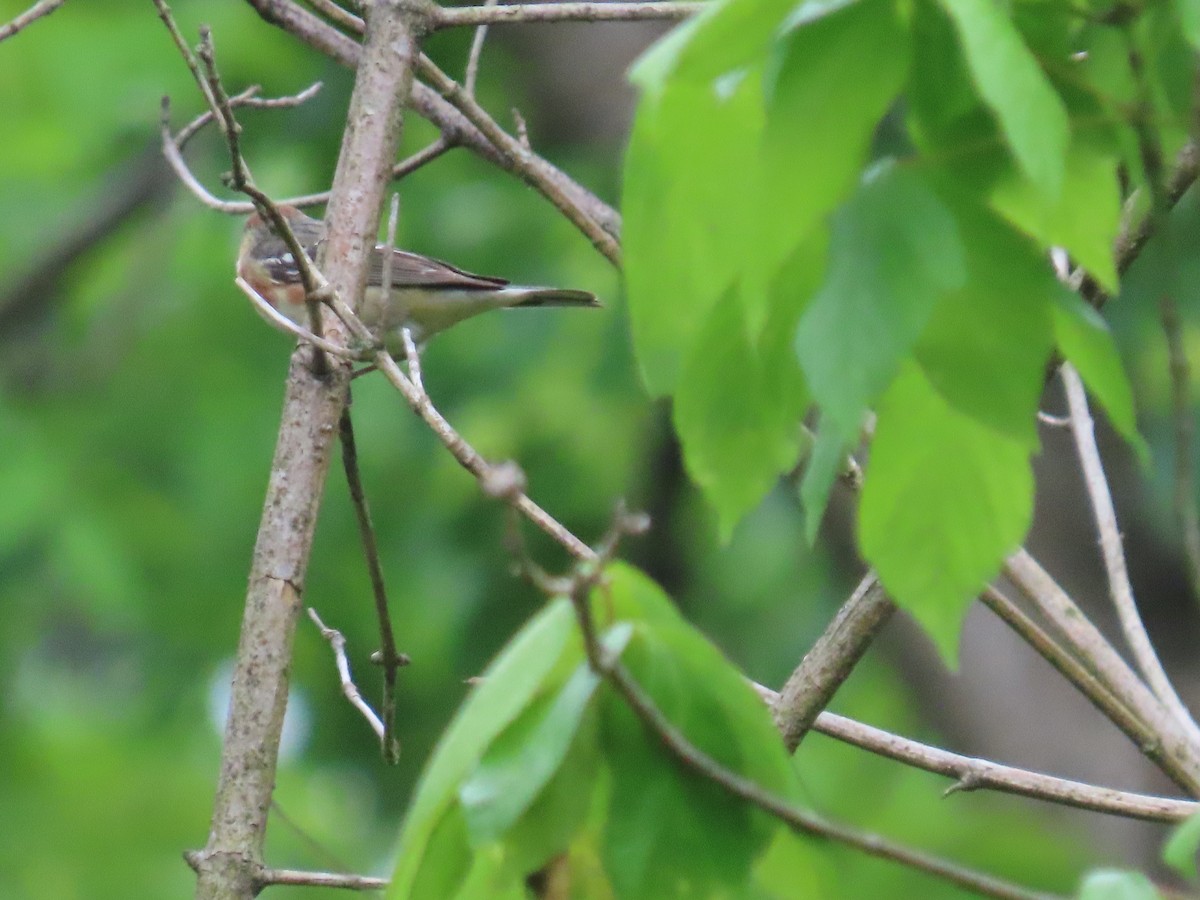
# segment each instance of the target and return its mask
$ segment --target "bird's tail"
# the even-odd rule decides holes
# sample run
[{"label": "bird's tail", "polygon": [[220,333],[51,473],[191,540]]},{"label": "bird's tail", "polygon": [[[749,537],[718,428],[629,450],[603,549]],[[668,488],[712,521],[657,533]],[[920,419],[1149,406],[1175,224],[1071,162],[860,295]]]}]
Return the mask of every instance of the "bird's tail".
[{"label": "bird's tail", "polygon": [[594,294],[583,290],[513,286],[504,288],[502,292],[511,296],[510,307],[566,306],[598,307],[602,305]]}]

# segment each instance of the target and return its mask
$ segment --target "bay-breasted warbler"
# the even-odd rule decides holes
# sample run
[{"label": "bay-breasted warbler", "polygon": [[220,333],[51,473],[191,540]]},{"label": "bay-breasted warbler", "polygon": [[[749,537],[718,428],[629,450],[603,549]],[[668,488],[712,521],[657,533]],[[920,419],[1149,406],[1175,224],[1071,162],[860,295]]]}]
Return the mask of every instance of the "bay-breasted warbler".
[{"label": "bay-breasted warbler", "polygon": [[[385,246],[376,246],[369,258],[366,290],[358,312],[361,319],[380,337],[395,356],[404,356],[401,330],[406,326],[418,347],[435,334],[477,314],[498,308],[549,306],[601,306],[594,295],[587,291],[514,285],[501,278],[473,274],[435,259],[403,250],[393,250],[390,269],[391,291],[383,291]],[[237,273],[270,305],[296,324],[307,325],[305,294],[298,265],[286,242],[255,212],[246,224],[237,262]],[[326,224],[288,205],[279,208],[308,256],[314,259],[326,233]]]}]

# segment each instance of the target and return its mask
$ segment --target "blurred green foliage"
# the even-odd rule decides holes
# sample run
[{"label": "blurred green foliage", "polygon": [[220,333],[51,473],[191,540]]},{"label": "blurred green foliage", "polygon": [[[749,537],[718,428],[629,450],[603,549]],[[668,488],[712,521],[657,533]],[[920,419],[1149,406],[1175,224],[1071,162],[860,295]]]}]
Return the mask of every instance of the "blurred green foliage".
[{"label": "blurred green foliage", "polygon": [[[234,649],[250,556],[269,468],[290,342],[261,323],[231,283],[239,223],[210,212],[166,178],[148,203],[67,262],[54,260],[62,236],[92,220],[115,197],[154,176],[160,96],[170,94],[176,126],[201,109],[194,85],[149,3],[111,0],[103,4],[73,2],[0,47],[0,423],[0,895],[31,900],[188,896],[193,878],[178,854],[204,844],[220,749],[220,696]],[[648,401],[638,382],[618,276],[536,193],[460,149],[403,182],[400,244],[476,270],[594,290],[607,304],[599,314],[556,312],[484,316],[433,342],[425,359],[426,384],[442,410],[486,457],[519,460],[537,499],[586,540],[602,534],[618,496],[653,512],[659,528],[628,551],[665,585],[683,612],[754,678],[778,685],[829,617],[846,586],[823,550],[806,550],[801,514],[789,493],[777,488],[720,544],[715,517],[684,478],[662,405]],[[404,751],[398,768],[385,768],[368,729],[340,695],[328,647],[305,621],[297,639],[291,719],[267,846],[273,865],[385,873],[418,771],[473,677],[543,601],[509,574],[503,510],[485,497],[380,379],[354,384],[354,418],[400,645],[415,661],[402,673],[398,720]],[[797,759],[806,798],[820,809],[1012,877],[1066,889],[1086,856],[1073,836],[1051,840],[1029,806],[982,795],[940,801],[941,782],[814,737]],[[258,20],[246,4],[178,2],[176,12],[189,38],[202,20],[212,25],[220,64],[231,90],[258,82],[270,96],[325,82],[317,98],[296,111],[244,113],[245,151],[258,182],[276,196],[324,188],[333,170],[352,76]],[[366,577],[345,487],[335,466],[321,515],[305,599],[346,636],[360,685],[371,700],[378,677],[366,659],[377,643]],[[537,109],[527,106],[537,74],[495,34],[485,53],[479,96],[490,109],[523,108],[541,151],[610,201],[618,194],[618,149],[538,133]],[[840,897],[957,897],[960,892],[846,851],[833,850]],[[839,697],[838,708],[916,735],[922,730],[887,665],[872,659]],[[188,150],[195,171],[212,188],[227,165],[221,144],[206,132]],[[469,34],[447,34],[429,47],[451,72],[461,71]],[[409,116],[404,147],[413,151],[434,137],[431,127]],[[529,535],[534,552],[551,567],[566,561],[546,540]],[[33,270],[50,273],[35,295],[14,292]],[[786,866],[797,852],[781,841],[764,865]],[[24,9],[25,0],[0,0],[0,22]],[[272,889],[271,897],[311,896],[300,889]]]}]

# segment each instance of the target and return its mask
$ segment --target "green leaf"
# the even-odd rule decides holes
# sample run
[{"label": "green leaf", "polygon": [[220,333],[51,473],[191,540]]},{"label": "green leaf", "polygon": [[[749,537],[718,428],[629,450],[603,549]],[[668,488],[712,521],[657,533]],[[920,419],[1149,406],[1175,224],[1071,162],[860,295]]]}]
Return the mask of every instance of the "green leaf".
[{"label": "green leaf", "polygon": [[1143,460],[1148,459],[1148,450],[1137,429],[1132,390],[1108,326],[1100,314],[1076,295],[1064,289],[1059,294],[1054,309],[1054,324],[1057,343],[1062,355],[1073,364],[1094,397],[1100,401],[1114,427],[1134,448]]},{"label": "green leaf", "polygon": [[1183,878],[1194,880],[1197,878],[1197,854],[1200,849],[1200,813],[1192,815],[1174,828],[1162,852],[1162,859]]},{"label": "green leaf", "polygon": [[[569,601],[559,599],[547,605],[522,630],[487,669],[479,686],[473,691],[441,739],[419,783],[402,831],[395,870],[387,896],[391,899],[437,895],[413,893],[419,873],[423,881],[435,876],[422,871],[426,866],[426,851],[435,830],[450,829],[451,838],[456,832],[444,817],[456,798],[459,787],[495,737],[520,715],[559,666],[576,666],[582,654]],[[430,857],[429,865],[436,866],[439,858],[459,859],[457,853],[448,850]],[[461,811],[451,813],[462,820]]]},{"label": "green leaf", "polygon": [[526,810],[560,765],[569,748],[600,679],[584,662],[557,694],[540,700],[526,710],[489,748],[476,770],[460,787],[459,794],[472,843],[477,846],[500,839]]},{"label": "green leaf", "polygon": [[995,115],[1019,165],[1034,184],[1049,198],[1057,198],[1062,187],[1069,135],[1068,118],[1062,102],[1009,18],[993,0],[942,0],[942,6],[955,23],[973,80],[983,99]]},{"label": "green leaf", "polygon": [[767,98],[767,120],[763,138],[764,195],[760,203],[762,268],[769,274],[807,233],[853,191],[879,123],[903,87],[908,67],[909,36],[893,2],[801,4],[777,44],[764,81]]},{"label": "green leaf", "polygon": [[846,443],[837,429],[821,426],[818,430],[816,439],[809,453],[802,479],[800,493],[805,515],[805,535],[810,545],[815,543],[834,480],[842,469],[848,451]]},{"label": "green leaf", "polygon": [[1160,900],[1161,896],[1147,876],[1141,872],[1110,869],[1094,870],[1086,876],[1080,889],[1079,900]]},{"label": "green leaf", "polygon": [[949,661],[955,660],[961,617],[970,601],[999,569],[1003,559],[1019,545],[1031,522],[1034,481],[1025,444],[1000,434],[946,404],[915,365],[907,365],[879,404],[877,422],[860,510],[859,539],[864,555],[876,568],[890,595],[921,622]]},{"label": "green leaf", "polygon": [[594,704],[582,718],[578,732],[568,751],[553,776],[529,808],[504,838],[506,858],[511,869],[523,877],[539,870],[555,857],[565,852],[582,837],[588,839],[587,826],[590,814],[597,806],[597,796],[606,792],[599,741],[599,725],[598,704]]},{"label": "green leaf", "polygon": [[732,75],[719,85],[672,82],[658,98],[644,97],[637,113],[626,159],[623,244],[626,285],[635,347],[646,387],[653,395],[674,392],[685,359],[712,306],[734,285],[755,240],[759,170],[757,151],[763,116],[760,79],[753,70]]},{"label": "green leaf", "polygon": [[[600,678],[584,660],[557,693],[537,699],[492,743],[473,774],[463,783],[458,792],[472,842],[476,846],[499,840],[526,811],[560,766],[574,739],[578,728],[600,682]],[[604,644],[606,652],[619,655],[633,630],[626,623],[607,634]]]},{"label": "green leaf", "polygon": [[952,214],[917,173],[896,166],[878,170],[834,217],[830,266],[826,281],[802,316],[795,344],[810,388],[827,419],[847,441],[855,438],[863,411],[889,383],[917,339],[940,295],[961,287],[966,277],[962,244]]},{"label": "green leaf", "polygon": [[[713,897],[744,890],[753,863],[781,827],[778,822],[734,798],[710,780],[683,766],[639,720],[623,700],[613,694],[603,703],[603,744],[611,768],[612,792],[603,853],[616,895],[624,900]],[[765,706],[734,667],[701,635],[681,619],[664,611],[669,602],[645,577],[626,567],[612,571],[611,593],[629,610],[634,602],[651,616],[641,622],[621,661],[671,723],[698,748],[728,768],[789,799],[796,795],[795,773]]]},{"label": "green leaf", "polygon": [[798,450],[798,420],[806,400],[802,395],[779,399],[769,395],[764,367],[749,340],[740,307],[730,293],[712,309],[686,364],[678,387],[673,412],[674,425],[680,436],[686,468],[718,513],[722,540],[727,541],[740,517],[757,505],[774,484],[780,472],[795,464]]},{"label": "green leaf", "polygon": [[1045,367],[1053,345],[1052,307],[1061,289],[1044,256],[1010,227],[987,212],[962,203],[955,210],[967,256],[968,279],[964,287],[941,298],[917,346],[915,355],[925,374],[938,393],[956,409],[1035,450],[1039,444],[1035,415],[1044,386]]},{"label": "green leaf", "polygon": [[1108,291],[1115,293],[1119,287],[1113,245],[1120,228],[1121,204],[1116,161],[1111,155],[1082,143],[1076,143],[1068,154],[1062,192],[1054,200],[1049,198],[1028,181],[1012,173],[998,184],[992,195],[993,208],[1015,225],[1039,240],[1044,247],[1061,246]]},{"label": "green leaf", "polygon": [[1183,33],[1193,48],[1200,50],[1200,0],[1174,0],[1175,11],[1182,29]]}]

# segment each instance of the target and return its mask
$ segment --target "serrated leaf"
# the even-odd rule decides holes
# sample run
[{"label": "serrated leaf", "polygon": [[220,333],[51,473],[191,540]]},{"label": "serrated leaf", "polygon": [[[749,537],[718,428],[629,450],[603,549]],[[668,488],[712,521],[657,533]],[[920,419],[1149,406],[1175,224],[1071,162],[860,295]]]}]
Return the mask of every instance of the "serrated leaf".
[{"label": "serrated leaf", "polygon": [[999,5],[989,0],[942,0],[941,5],[955,23],[973,80],[983,100],[994,113],[1019,165],[1034,184],[1049,198],[1057,198],[1062,187],[1069,134],[1068,118],[1062,102],[1013,24]]},{"label": "serrated leaf", "polygon": [[1032,518],[1033,481],[1028,448],[948,406],[916,366],[908,363],[879,403],[875,434],[860,507],[859,540],[863,552],[891,596],[920,621],[952,665],[957,656],[957,638],[965,608],[1023,539]]},{"label": "serrated leaf", "polygon": [[1161,900],[1161,896],[1146,875],[1140,872],[1109,869],[1103,869],[1090,872],[1083,881],[1079,895],[1079,900]]},{"label": "serrated leaf", "polygon": [[961,203],[955,210],[966,253],[968,278],[963,288],[942,296],[915,350],[916,359],[935,390],[956,409],[1035,450],[1039,444],[1035,417],[1044,386],[1045,366],[1053,346],[1052,308],[1061,289],[1047,262],[1030,243],[990,213]]},{"label": "serrated leaf", "polygon": [[1200,813],[1192,815],[1174,828],[1162,851],[1162,859],[1183,878],[1194,880],[1197,878],[1197,854],[1200,849]]},{"label": "serrated leaf", "polygon": [[1057,344],[1064,357],[1074,365],[1091,393],[1103,406],[1112,425],[1133,447],[1144,461],[1148,458],[1148,450],[1137,429],[1132,391],[1114,341],[1106,323],[1099,313],[1076,295],[1064,289],[1059,292],[1054,309],[1054,325]]},{"label": "serrated leaf", "polygon": [[[440,740],[420,780],[402,831],[395,870],[388,893],[389,900],[414,897],[413,884],[433,876],[423,871],[427,846],[436,829],[447,829],[445,815],[456,799],[458,787],[482,756],[490,742],[532,702],[547,679],[564,660],[574,667],[583,656],[575,629],[574,614],[568,601],[559,599],[548,604],[518,634],[487,669],[479,686],[474,690]],[[461,811],[452,813],[461,820]]]},{"label": "serrated leaf", "polygon": [[829,422],[848,441],[856,437],[862,413],[894,377],[904,357],[910,352],[940,295],[963,286],[966,274],[963,249],[953,215],[917,173],[896,166],[879,170],[835,216],[830,249],[831,257],[827,279],[802,315],[795,344],[810,390]]},{"label": "serrated leaf", "polygon": [[740,308],[732,294],[728,294],[711,311],[686,364],[676,394],[672,417],[682,444],[685,466],[718,514],[722,540],[728,540],[735,525],[745,513],[757,505],[774,484],[780,472],[794,465],[797,456],[798,418],[804,398],[792,398],[792,403],[778,402],[770,394],[763,365],[750,342]]}]

